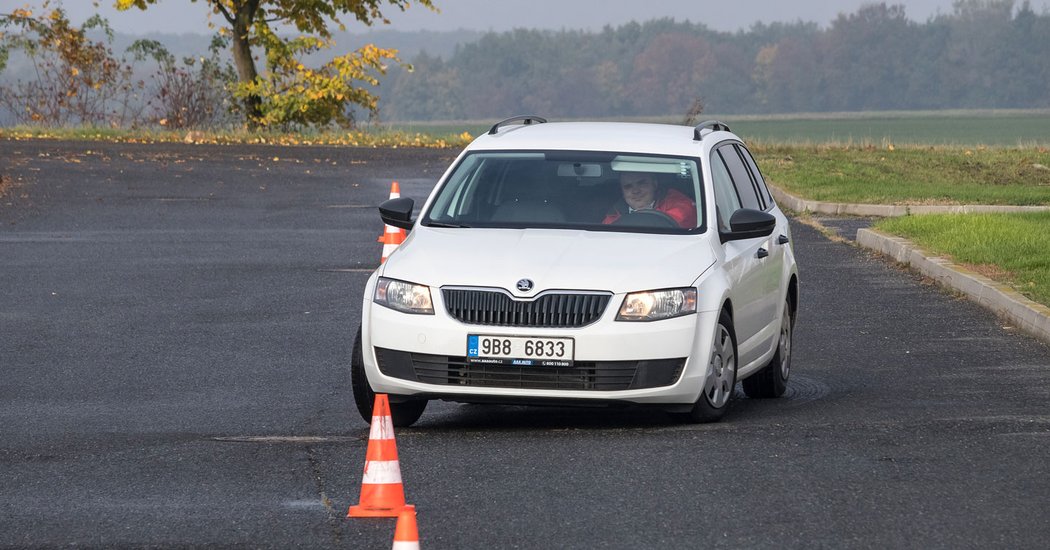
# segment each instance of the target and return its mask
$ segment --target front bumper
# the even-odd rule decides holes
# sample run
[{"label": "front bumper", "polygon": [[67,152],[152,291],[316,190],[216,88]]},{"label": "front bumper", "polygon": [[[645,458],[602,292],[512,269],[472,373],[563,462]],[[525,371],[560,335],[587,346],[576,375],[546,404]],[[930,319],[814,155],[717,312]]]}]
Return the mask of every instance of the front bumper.
[{"label": "front bumper", "polygon": [[[598,322],[579,328],[543,328],[472,325],[456,320],[447,313],[440,292],[433,292],[435,315],[414,315],[402,313],[374,304],[367,297],[363,303],[362,340],[365,372],[374,391],[399,396],[420,396],[493,402],[520,402],[524,400],[565,400],[591,402],[621,402],[643,404],[682,404],[695,402],[700,393],[707,370],[711,344],[717,323],[717,312],[705,312],[654,322],[616,322],[614,318],[624,295],[614,295]],[[575,341],[575,354],[573,367],[503,366],[468,364],[465,359],[468,334],[537,337],[570,337]],[[364,296],[372,296],[369,287]]]}]

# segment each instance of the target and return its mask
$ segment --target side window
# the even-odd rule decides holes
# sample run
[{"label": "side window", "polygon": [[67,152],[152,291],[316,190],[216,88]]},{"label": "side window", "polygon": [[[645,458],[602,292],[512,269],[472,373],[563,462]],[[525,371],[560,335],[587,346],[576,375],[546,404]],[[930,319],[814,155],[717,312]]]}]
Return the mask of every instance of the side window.
[{"label": "side window", "polygon": [[719,230],[728,232],[730,228],[729,221],[733,213],[742,207],[728,170],[720,155],[714,151],[711,156],[711,168]]},{"label": "side window", "polygon": [[742,146],[738,146],[738,149],[741,155],[745,160],[761,193],[764,197],[767,207],[771,207],[774,203],[773,199],[763,178],[752,156],[746,148]]},{"label": "side window", "polygon": [[757,194],[748,171],[742,160],[732,144],[728,144],[718,148],[719,153],[725,162],[728,168],[743,207],[758,210],[763,210],[764,208]]}]

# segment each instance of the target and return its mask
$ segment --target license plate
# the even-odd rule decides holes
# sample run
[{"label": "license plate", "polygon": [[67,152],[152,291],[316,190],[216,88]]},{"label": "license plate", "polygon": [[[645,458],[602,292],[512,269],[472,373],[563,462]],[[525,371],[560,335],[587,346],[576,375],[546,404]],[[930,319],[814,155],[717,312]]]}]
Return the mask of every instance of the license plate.
[{"label": "license plate", "polygon": [[467,344],[467,361],[475,363],[530,366],[572,366],[574,355],[574,340],[570,338],[526,337],[482,335],[468,335]]}]

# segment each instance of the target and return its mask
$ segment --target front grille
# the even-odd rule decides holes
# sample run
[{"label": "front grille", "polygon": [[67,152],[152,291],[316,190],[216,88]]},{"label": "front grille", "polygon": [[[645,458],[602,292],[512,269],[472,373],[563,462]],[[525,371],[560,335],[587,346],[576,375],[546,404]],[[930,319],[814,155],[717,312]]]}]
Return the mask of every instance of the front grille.
[{"label": "front grille", "polygon": [[379,370],[388,376],[436,385],[528,389],[611,391],[660,387],[674,384],[680,376],[685,362],[684,358],[639,361],[576,361],[572,367],[556,367],[493,365],[466,362],[466,358],[412,353],[375,347]]},{"label": "front grille", "polygon": [[528,327],[568,328],[582,327],[595,322],[602,316],[610,299],[609,294],[589,294],[555,293],[546,294],[529,301],[518,301],[499,291],[462,289],[441,289],[447,311],[452,316],[462,322],[477,325]]}]

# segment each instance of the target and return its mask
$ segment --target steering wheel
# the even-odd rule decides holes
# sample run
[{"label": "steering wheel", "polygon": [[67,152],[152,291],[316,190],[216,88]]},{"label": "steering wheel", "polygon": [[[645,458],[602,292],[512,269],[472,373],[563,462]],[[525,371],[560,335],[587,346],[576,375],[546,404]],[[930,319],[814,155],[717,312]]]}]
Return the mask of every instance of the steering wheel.
[{"label": "steering wheel", "polygon": [[658,227],[681,228],[676,220],[669,215],[661,211],[653,209],[635,210],[633,213],[621,215],[612,225],[632,227]]}]

